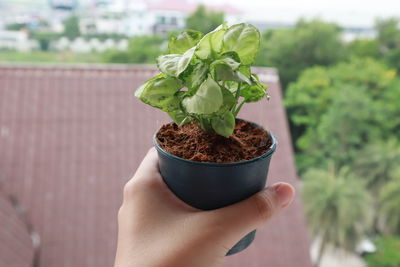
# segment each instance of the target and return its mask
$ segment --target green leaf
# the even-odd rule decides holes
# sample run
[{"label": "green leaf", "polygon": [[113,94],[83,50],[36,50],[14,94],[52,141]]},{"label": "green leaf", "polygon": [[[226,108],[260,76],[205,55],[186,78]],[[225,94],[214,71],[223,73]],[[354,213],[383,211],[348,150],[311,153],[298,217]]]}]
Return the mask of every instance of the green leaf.
[{"label": "green leaf", "polygon": [[251,71],[250,66],[243,65],[242,64],[239,68],[240,73],[244,75],[245,76],[250,79],[251,77]]},{"label": "green leaf", "polygon": [[241,61],[241,60],[238,54],[234,51],[227,51],[229,52],[224,52],[221,57],[222,58],[230,58],[240,63]]},{"label": "green leaf", "polygon": [[199,42],[197,46],[196,55],[201,59],[207,59],[211,57],[213,55],[221,52],[222,51],[224,35],[227,29],[225,28],[227,28],[225,24],[221,25],[213,31],[205,35]]},{"label": "green leaf", "polygon": [[186,51],[183,55],[177,54],[170,54],[161,56],[157,58],[157,63],[160,70],[165,74],[169,76],[176,77],[178,77],[182,72],[186,70],[186,69],[190,63],[193,57],[196,47],[192,47],[192,48]]},{"label": "green leaf", "polygon": [[177,110],[174,110],[167,112],[168,114],[173,120],[179,126],[189,122],[190,120],[186,113],[179,109],[175,109]]},{"label": "green leaf", "polygon": [[193,89],[197,89],[204,81],[207,77],[208,71],[208,65],[201,61],[196,64],[189,67],[181,74],[180,78],[184,81],[185,85],[189,90]]},{"label": "green leaf", "polygon": [[169,46],[169,52],[172,54],[182,54],[186,52],[189,49],[197,45],[197,44],[201,39],[204,36],[201,32],[193,30],[186,30],[181,33],[176,37],[172,37],[169,41],[168,48]]},{"label": "green leaf", "polygon": [[231,111],[227,111],[221,116],[216,116],[212,118],[211,123],[212,127],[216,133],[225,137],[228,137],[233,133],[235,125],[235,118]]},{"label": "green leaf", "polygon": [[215,61],[211,64],[210,69],[212,74],[217,81],[229,81],[245,82],[251,85],[251,81],[244,75],[239,71],[238,70],[240,66],[240,63],[234,60],[234,59],[230,57],[226,57]]},{"label": "green leaf", "polygon": [[135,95],[140,98],[143,102],[152,106],[160,109],[167,112],[174,110],[179,109],[179,105],[180,99],[175,94],[183,87],[180,81],[174,78],[170,77],[166,77],[159,75],[149,80],[136,91]]},{"label": "green leaf", "polygon": [[228,66],[233,70],[237,70],[239,68],[240,64],[241,63],[237,61],[230,57],[224,57],[224,58],[216,60],[211,64],[211,68],[216,65],[223,64]]},{"label": "green leaf", "polygon": [[187,97],[183,99],[182,104],[188,113],[201,114],[211,114],[219,110],[223,102],[223,97],[220,86],[209,76],[201,85],[197,91],[193,96]]},{"label": "green leaf", "polygon": [[233,81],[227,81],[224,83],[226,88],[234,95],[235,95],[238,87],[238,83]]},{"label": "green leaf", "polygon": [[223,103],[220,109],[217,113],[219,114],[223,114],[227,111],[231,109],[236,103],[236,100],[233,94],[228,90],[224,88],[221,88],[222,93],[223,97]]},{"label": "green leaf", "polygon": [[134,97],[140,98],[141,95],[146,87],[147,85],[148,87],[149,83],[154,82],[156,79],[165,77],[165,75],[161,73],[147,80],[138,88],[137,89],[134,94],[136,96]]},{"label": "green leaf", "polygon": [[199,122],[201,127],[205,132],[209,132],[213,130],[212,129],[210,118],[202,116],[199,116],[198,119]]},{"label": "green leaf", "polygon": [[260,44],[260,33],[257,28],[249,24],[243,23],[231,26],[224,35],[223,44],[224,42],[223,51],[235,51],[239,56],[241,60],[242,64],[247,65],[253,63],[258,52]]},{"label": "green leaf", "polygon": [[256,102],[260,100],[264,97],[266,96],[266,94],[267,86],[259,81],[258,77],[254,75],[252,75],[252,84],[250,85],[245,85],[241,88],[240,92],[240,96],[244,97],[245,102]]}]

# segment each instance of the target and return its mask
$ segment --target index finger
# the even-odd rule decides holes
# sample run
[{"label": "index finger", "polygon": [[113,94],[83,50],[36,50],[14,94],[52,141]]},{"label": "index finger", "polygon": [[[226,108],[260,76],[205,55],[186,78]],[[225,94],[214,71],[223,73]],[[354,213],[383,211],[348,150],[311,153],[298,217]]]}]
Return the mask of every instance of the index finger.
[{"label": "index finger", "polygon": [[135,176],[141,177],[146,176],[150,173],[159,173],[158,159],[158,155],[156,149],[153,147],[149,149],[149,150],[139,166],[135,174]]}]

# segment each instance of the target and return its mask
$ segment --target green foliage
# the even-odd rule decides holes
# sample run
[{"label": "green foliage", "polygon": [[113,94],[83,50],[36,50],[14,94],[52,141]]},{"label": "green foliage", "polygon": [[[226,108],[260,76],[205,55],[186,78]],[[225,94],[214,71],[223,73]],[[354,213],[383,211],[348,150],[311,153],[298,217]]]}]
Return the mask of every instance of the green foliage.
[{"label": "green foliage", "polygon": [[164,38],[159,36],[137,36],[130,39],[127,51],[116,51],[114,50],[108,51],[104,54],[104,58],[105,62],[114,63],[155,63],[155,58],[166,50],[163,48]]},{"label": "green foliage", "polygon": [[377,252],[372,254],[367,255],[365,259],[369,267],[400,267],[400,237],[381,237],[376,240]]},{"label": "green foliage", "polygon": [[309,225],[314,235],[321,237],[321,246],[319,250],[319,261],[327,243],[352,251],[368,229],[370,202],[369,196],[361,179],[351,172],[349,168],[341,168],[337,173],[331,165],[328,169],[309,169],[304,176],[303,198]]},{"label": "green foliage", "polygon": [[65,36],[70,39],[74,39],[80,36],[81,35],[80,30],[79,23],[79,19],[77,16],[73,15],[74,16],[71,16],[67,19],[64,22],[64,36]]},{"label": "green foliage", "polygon": [[[377,112],[373,108],[373,102],[367,95],[363,88],[349,86],[342,88],[341,93],[336,95],[326,111],[321,117],[319,123],[315,129],[310,132],[310,138],[302,138],[299,143],[303,149],[311,153],[318,159],[324,161],[328,158],[333,159],[339,166],[343,166],[352,161],[357,156],[357,148],[361,148],[366,143],[372,141],[380,135],[375,132],[373,125],[379,125],[374,116]],[[320,166],[324,162],[318,162]]]},{"label": "green foliage", "polygon": [[374,39],[371,40],[367,39],[356,39],[348,44],[349,53],[353,56],[362,58],[369,57],[377,59],[381,56],[379,45],[378,41]]},{"label": "green foliage", "polygon": [[389,50],[384,56],[384,59],[387,64],[392,67],[398,69],[396,70],[400,71],[400,44],[399,47],[394,49]]},{"label": "green foliage", "polygon": [[289,86],[285,99],[291,121],[295,127],[295,135],[299,137],[296,142],[297,149],[302,153],[299,162],[301,171],[310,166],[322,166],[326,156],[331,158],[340,166],[352,162],[357,152],[367,143],[390,137],[392,133],[400,130],[400,111],[398,107],[398,100],[400,96],[399,81],[394,70],[389,69],[383,64],[370,59],[354,59],[350,62],[338,64],[332,67],[316,67],[306,70],[297,81]]},{"label": "green foliage", "polygon": [[263,36],[264,40],[261,50],[256,60],[256,64],[262,66],[269,66],[278,68],[282,84],[285,89],[290,82],[295,81],[299,74],[307,68],[317,65],[328,66],[340,61],[346,57],[345,48],[341,40],[340,33],[340,29],[337,25],[316,20],[306,21],[301,19],[293,28],[266,32]]},{"label": "green foliage", "polygon": [[7,24],[5,28],[7,29],[5,30],[14,31],[19,31],[23,29],[27,29],[28,27],[29,26],[25,23],[10,23],[12,24]]},{"label": "green foliage", "polygon": [[16,52],[18,51],[0,51],[0,62],[18,62],[41,63],[58,63],[62,64],[69,63],[100,63],[102,59],[100,55],[95,53],[86,54],[80,53],[76,53],[69,51],[54,52],[44,51]]},{"label": "green foliage", "polygon": [[400,71],[400,18],[389,18],[387,19],[378,19],[376,22],[375,29],[377,30],[378,34],[377,40],[379,44],[380,50],[385,62],[390,66]]},{"label": "green foliage", "polygon": [[388,50],[400,47],[400,20],[397,18],[389,18],[385,19],[378,19],[376,22],[375,27],[376,31],[377,29],[378,35],[377,39],[380,45],[383,49]]},{"label": "green foliage", "polygon": [[81,37],[85,38],[83,39],[89,40],[93,38],[99,39],[100,41],[104,41],[108,39],[119,40],[123,39],[127,39],[128,38],[126,35],[115,33],[94,33],[92,34],[87,34]]},{"label": "green foliage", "polygon": [[135,96],[140,98],[143,102],[167,112],[174,121],[179,125],[192,121],[199,124],[206,131],[213,131],[222,136],[229,137],[233,132],[235,124],[235,117],[244,103],[260,101],[265,95],[267,87],[259,81],[258,77],[251,73],[250,66],[253,62],[259,47],[260,35],[257,29],[251,25],[242,23],[228,27],[223,23],[213,31],[203,36],[200,32],[192,30],[185,31],[176,37],[171,38],[168,45],[170,54],[159,56],[156,61],[161,73],[147,81],[136,91]]},{"label": "green foliage", "polygon": [[[391,181],[384,185],[380,195],[381,212],[385,219],[385,232],[392,234],[400,235],[400,169],[398,166],[397,169],[392,170],[391,176],[393,177]],[[400,246],[398,251],[400,252]]]},{"label": "green foliage", "polygon": [[260,32],[247,24],[235,24],[228,30],[224,36],[223,41],[223,47],[224,51],[235,51],[238,55],[241,60],[241,63],[245,65],[251,64],[254,61],[259,49],[260,43]]},{"label": "green foliage", "polygon": [[394,174],[394,170],[399,166],[400,158],[400,144],[394,137],[384,141],[376,141],[365,146],[360,152],[354,163],[354,168],[360,177],[363,177],[367,181],[369,189],[377,195],[382,187],[392,179]]},{"label": "green foliage", "polygon": [[187,29],[193,29],[201,32],[205,34],[210,32],[211,31],[219,25],[223,23],[224,19],[224,13],[220,12],[218,12],[208,11],[204,5],[199,5],[194,13],[193,13],[186,18],[186,20],[185,25]]},{"label": "green foliage", "polygon": [[32,37],[38,41],[40,46],[40,50],[44,51],[48,51],[50,47],[50,42],[55,40],[60,37],[60,35],[56,33],[48,32],[36,32],[32,34]]}]

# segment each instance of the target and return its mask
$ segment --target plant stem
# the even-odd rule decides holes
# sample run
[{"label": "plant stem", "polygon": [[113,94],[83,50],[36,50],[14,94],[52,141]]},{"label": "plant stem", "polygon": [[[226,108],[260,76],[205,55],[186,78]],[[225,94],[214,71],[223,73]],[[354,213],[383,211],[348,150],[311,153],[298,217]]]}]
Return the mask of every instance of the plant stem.
[{"label": "plant stem", "polygon": [[239,81],[238,86],[238,87],[235,93],[235,104],[231,109],[232,112],[235,117],[242,106],[243,104],[243,102],[237,106],[239,97],[240,97],[240,92],[241,84]]},{"label": "plant stem", "polygon": [[241,84],[239,81],[237,90],[235,94],[236,104],[240,96],[240,92]]},{"label": "plant stem", "polygon": [[243,105],[244,105],[245,101],[244,99],[236,108],[233,112],[233,115],[236,117]]}]

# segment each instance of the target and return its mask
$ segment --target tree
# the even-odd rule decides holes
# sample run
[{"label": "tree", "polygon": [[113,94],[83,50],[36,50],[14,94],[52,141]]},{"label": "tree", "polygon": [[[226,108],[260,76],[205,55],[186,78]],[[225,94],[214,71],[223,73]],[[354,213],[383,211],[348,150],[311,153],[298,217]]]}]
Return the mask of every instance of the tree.
[{"label": "tree", "polygon": [[313,129],[308,129],[307,138],[302,138],[298,141],[302,149],[313,156],[316,161],[313,166],[323,166],[327,158],[333,160],[339,168],[350,163],[358,156],[358,151],[366,144],[380,137],[379,124],[375,115],[377,111],[374,106],[372,101],[362,87],[350,86],[342,88],[341,92],[335,97],[324,114],[322,114],[319,124]]},{"label": "tree", "polygon": [[19,31],[24,29],[28,29],[28,25],[25,23],[10,23],[12,24],[7,24],[6,26],[6,30],[13,31]]},{"label": "tree", "polygon": [[76,16],[70,16],[69,18],[64,21],[64,34],[67,38],[72,39],[74,39],[80,36],[81,35],[80,31],[79,22],[79,18]]},{"label": "tree", "polygon": [[[380,196],[383,187],[386,188],[386,184],[394,178],[394,172],[398,167],[400,160],[400,144],[395,137],[390,138],[390,139],[383,141],[376,140],[371,143],[366,145],[357,155],[354,160],[353,167],[358,176],[363,178],[367,183],[367,186],[374,200],[373,207],[373,229],[374,233],[386,232],[387,225],[385,222],[384,218],[395,218],[396,214],[388,217],[382,212],[382,202]],[[387,205],[390,205],[390,201],[386,200]],[[400,223],[400,216],[398,216],[399,221]],[[390,210],[390,207],[385,208]]]},{"label": "tree", "polygon": [[341,30],[337,25],[317,20],[305,21],[307,20],[301,20],[291,29],[276,30],[263,35],[264,38],[261,43],[260,52],[255,64],[262,66],[272,66],[278,68],[282,85],[284,89],[291,82],[295,81],[300,73],[307,68],[318,65],[325,66],[334,64],[346,58],[345,48],[341,40]]},{"label": "tree", "polygon": [[224,22],[224,13],[222,12],[218,12],[208,11],[204,5],[199,5],[194,13],[193,13],[186,18],[185,24],[185,28],[199,31],[205,34],[213,30],[218,26]]},{"label": "tree", "polygon": [[[385,219],[385,227],[384,231],[390,234],[395,234],[400,235],[400,168],[398,168],[392,172],[393,179],[388,183],[384,185],[380,195],[381,207],[381,212]],[[399,263],[400,265],[400,258]]]},{"label": "tree", "polygon": [[392,67],[398,69],[396,70],[400,71],[400,45],[399,47],[388,51],[384,56],[384,59],[387,64]]},{"label": "tree", "polygon": [[347,46],[349,50],[349,55],[362,58],[369,57],[377,59],[381,56],[378,40],[374,39],[371,40],[367,39],[356,39],[348,44]]},{"label": "tree", "polygon": [[376,21],[375,28],[378,33],[377,40],[379,44],[380,51],[386,63],[390,66],[400,70],[400,18],[388,18],[386,19],[379,19]]},{"label": "tree", "polygon": [[400,267],[400,255],[399,251],[400,245],[400,237],[381,237],[376,240],[377,252],[366,256],[366,261],[369,267]]},{"label": "tree", "polygon": [[328,169],[311,169],[303,176],[304,182],[303,195],[308,223],[311,228],[314,237],[321,239],[316,265],[319,266],[327,244],[353,251],[358,242],[364,235],[368,229],[370,199],[363,182],[345,167],[336,172],[331,164]]},{"label": "tree", "polygon": [[47,32],[36,32],[32,34],[32,37],[38,41],[39,42],[40,50],[44,51],[48,51],[50,48],[50,43],[58,38],[59,38],[59,34],[55,33]]},{"label": "tree", "polygon": [[378,34],[377,39],[381,47],[384,51],[400,47],[400,19],[396,18],[389,18],[385,19],[378,19],[375,24],[375,29],[377,30]]},{"label": "tree", "polygon": [[166,51],[166,41],[163,37],[157,36],[138,36],[133,38],[129,41],[128,50],[126,51],[117,51],[113,50],[105,52],[104,59],[105,61],[111,63],[155,63],[155,58],[161,54]]},{"label": "tree", "polygon": [[400,158],[400,144],[394,136],[393,137],[383,142],[374,142],[365,146],[356,159],[354,164],[354,168],[359,176],[365,179],[369,188],[374,194],[377,197],[382,187],[389,182],[392,178],[394,170],[399,166]]},{"label": "tree", "polygon": [[400,110],[398,106],[400,80],[396,76],[396,72],[383,64],[372,59],[353,59],[349,62],[345,62],[331,67],[316,67],[306,70],[295,83],[291,84],[287,91],[285,101],[293,131],[292,133],[297,149],[300,153],[297,157],[301,171],[311,166],[317,166],[328,157],[332,157],[340,165],[354,159],[357,151],[361,150],[367,143],[382,139],[387,139],[400,130]]}]

